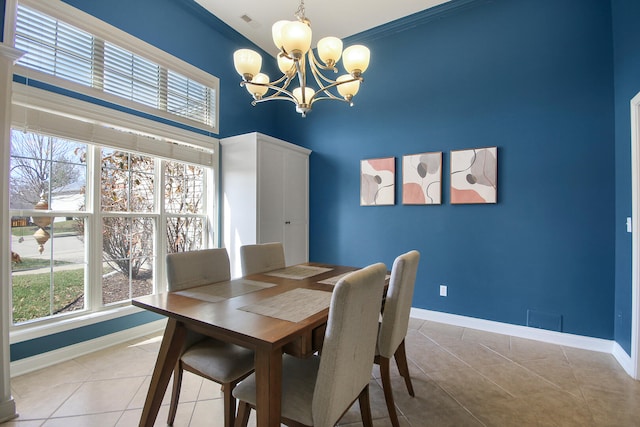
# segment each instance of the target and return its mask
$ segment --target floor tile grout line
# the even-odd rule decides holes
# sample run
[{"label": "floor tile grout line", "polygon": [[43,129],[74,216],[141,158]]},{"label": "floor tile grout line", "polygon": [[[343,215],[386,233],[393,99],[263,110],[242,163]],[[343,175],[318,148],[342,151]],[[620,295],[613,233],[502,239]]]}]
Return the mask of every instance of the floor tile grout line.
[{"label": "floor tile grout line", "polygon": [[[548,383],[560,391],[564,392],[571,395],[571,394],[558,385],[547,379],[523,365],[503,354],[486,344],[477,341],[476,343],[488,350],[503,358],[507,361],[519,367],[524,369],[528,372]],[[516,396],[483,374],[471,365],[467,363],[445,347],[436,342],[436,344],[463,363],[468,366],[486,379],[494,384],[514,398],[518,398]],[[512,342],[513,336],[508,336],[509,340],[509,349],[512,350]],[[463,341],[467,328],[463,328],[463,332],[460,340]],[[564,357],[568,360],[563,348],[559,345],[562,349]]]},{"label": "floor tile grout line", "polygon": [[124,415],[128,409],[135,409],[130,407],[136,396],[141,390],[145,383],[147,377],[149,377],[150,376],[145,376],[145,377],[141,382],[139,386],[136,390],[132,395],[116,423],[117,426],[117,424]]},{"label": "floor tile grout line", "polygon": [[592,410],[591,405],[588,404],[587,397],[584,393],[583,389],[583,385],[581,381],[579,381],[575,374],[575,369],[574,371],[575,366],[572,362],[564,346],[560,346],[561,350],[566,361],[570,368],[571,373],[578,386],[578,389],[582,398],[586,404],[587,410],[588,410],[592,420],[593,420],[595,424],[595,415]]},{"label": "floor tile grout line", "polygon": [[523,369],[534,376],[553,386],[555,388],[560,391],[570,394],[560,386],[551,381],[525,366],[514,360],[500,353],[496,350],[483,344],[480,344],[488,350],[493,352],[509,361],[511,363]]},{"label": "floor tile grout line", "polygon": [[475,419],[483,426],[486,427],[485,423],[473,414],[474,413],[461,402],[448,390],[435,379],[421,368],[419,366],[418,369],[422,372],[441,390],[454,401],[464,410]]},{"label": "floor tile grout line", "polygon": [[[428,373],[422,369],[408,354],[407,357],[412,363],[420,371],[429,379],[441,390],[454,401],[464,410],[471,416],[479,422],[482,426],[486,427],[486,424],[474,415],[472,411],[459,401],[455,396]],[[472,367],[454,355],[453,356],[455,357],[467,366]],[[445,351],[448,351],[443,348],[438,344],[436,344],[440,347]]]},{"label": "floor tile grout line", "polygon": [[444,347],[440,347],[454,357],[481,376],[486,380],[505,392],[506,393],[513,398],[518,398],[509,391],[485,375],[473,366],[466,362],[448,349]]}]

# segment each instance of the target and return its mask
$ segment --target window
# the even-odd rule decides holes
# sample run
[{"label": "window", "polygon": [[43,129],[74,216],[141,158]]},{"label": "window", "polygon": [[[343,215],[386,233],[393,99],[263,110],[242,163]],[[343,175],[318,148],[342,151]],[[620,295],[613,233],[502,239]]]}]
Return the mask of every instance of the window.
[{"label": "window", "polygon": [[27,53],[17,61],[17,73],[26,77],[45,81],[63,87],[84,93],[145,112],[217,133],[217,119],[218,79],[156,49],[132,38],[118,30],[64,4],[45,4],[31,0],[22,0],[17,6],[14,40],[15,47]]},{"label": "window", "polygon": [[154,181],[155,160],[151,157],[118,150],[102,148],[100,152],[101,171],[100,184],[100,201],[102,216],[102,243],[104,266],[102,280],[102,303],[107,304],[124,301],[139,296],[150,294],[153,290],[153,276],[155,255],[154,246],[157,217],[152,215],[155,210]]},{"label": "window", "polygon": [[[148,155],[59,138],[35,132],[12,129],[9,183],[11,196],[10,209],[12,217],[12,281],[13,323],[18,324],[84,311],[96,311],[116,305],[128,304],[129,299],[152,293],[159,285],[161,275],[156,272],[163,267],[159,262],[166,253],[200,249],[209,243],[208,235],[207,177],[212,169],[203,166],[168,160]],[[100,263],[91,263],[90,248],[98,248]],[[164,182],[164,192],[154,191],[160,182]],[[100,296],[93,304],[91,294]],[[91,185],[92,180],[98,180],[99,186]],[[89,280],[98,274],[100,281]],[[93,212],[92,199],[98,208]],[[167,245],[160,246],[166,238]]]},{"label": "window", "polygon": [[[13,213],[20,209],[22,213],[12,217],[11,226],[13,321],[17,323],[83,309],[86,269],[84,225],[86,214],[83,209],[85,195],[81,190],[86,182],[86,165],[82,160],[86,155],[86,145],[29,132],[22,132],[13,130],[11,136],[10,174],[10,208]],[[70,217],[72,211],[76,218]]]},{"label": "window", "polygon": [[206,198],[205,186],[203,179],[206,171],[203,167],[175,162],[165,162],[165,203],[167,239],[167,252],[170,253],[194,250],[203,247],[202,235],[206,227],[206,219],[203,215]]}]

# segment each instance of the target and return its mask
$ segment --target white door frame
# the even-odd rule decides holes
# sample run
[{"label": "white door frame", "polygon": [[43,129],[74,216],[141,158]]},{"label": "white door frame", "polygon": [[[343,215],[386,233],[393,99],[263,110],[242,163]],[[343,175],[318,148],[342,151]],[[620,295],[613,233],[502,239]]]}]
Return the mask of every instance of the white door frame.
[{"label": "white door frame", "polygon": [[636,379],[640,379],[640,359],[639,355],[640,337],[640,92],[631,101],[631,140],[632,174],[632,316],[631,349],[632,377]]}]

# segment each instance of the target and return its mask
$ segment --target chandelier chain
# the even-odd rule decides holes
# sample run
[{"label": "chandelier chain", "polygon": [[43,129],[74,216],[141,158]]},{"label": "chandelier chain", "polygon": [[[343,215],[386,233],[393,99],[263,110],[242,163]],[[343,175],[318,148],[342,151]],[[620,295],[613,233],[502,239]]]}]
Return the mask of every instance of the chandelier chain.
[{"label": "chandelier chain", "polygon": [[306,19],[305,12],[304,0],[301,0],[297,10],[294,15],[299,21],[303,21]]}]

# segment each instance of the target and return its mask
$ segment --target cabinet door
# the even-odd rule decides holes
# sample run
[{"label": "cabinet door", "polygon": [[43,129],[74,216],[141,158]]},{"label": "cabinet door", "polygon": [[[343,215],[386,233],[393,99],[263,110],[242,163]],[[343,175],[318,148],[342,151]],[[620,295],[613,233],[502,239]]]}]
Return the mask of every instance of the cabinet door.
[{"label": "cabinet door", "polygon": [[295,152],[289,152],[285,154],[284,175],[284,238],[285,256],[288,266],[308,261],[308,156]]},{"label": "cabinet door", "polygon": [[284,199],[285,195],[284,180],[285,158],[284,150],[279,147],[265,143],[260,142],[258,168],[259,168],[258,179],[258,220],[259,226],[258,239],[257,243],[280,242],[284,243],[284,227],[285,219],[284,209],[285,203]]}]

